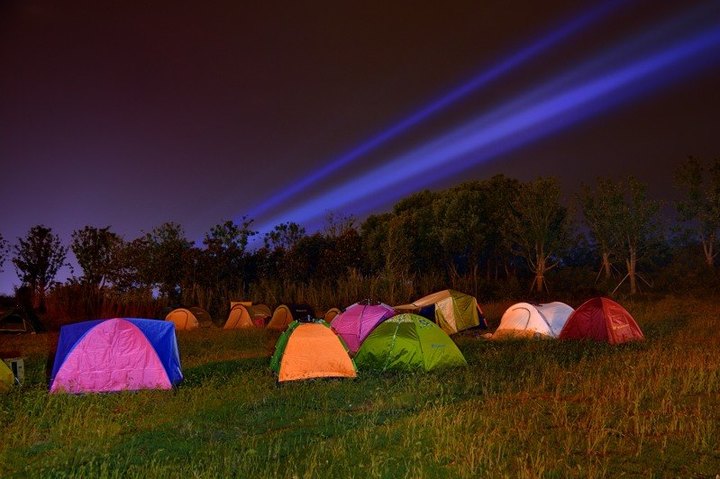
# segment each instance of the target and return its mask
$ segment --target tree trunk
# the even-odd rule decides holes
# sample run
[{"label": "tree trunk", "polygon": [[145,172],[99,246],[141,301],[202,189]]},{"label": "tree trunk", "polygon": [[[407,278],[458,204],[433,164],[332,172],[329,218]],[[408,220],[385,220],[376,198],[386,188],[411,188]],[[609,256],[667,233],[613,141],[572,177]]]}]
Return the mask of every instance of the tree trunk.
[{"label": "tree trunk", "polygon": [[635,294],[637,291],[637,282],[636,271],[637,255],[635,249],[631,247],[629,257],[626,261],[629,283],[630,281],[630,289],[631,294]]},{"label": "tree trunk", "polygon": [[602,254],[602,268],[604,272],[604,276],[607,281],[611,278],[611,264],[609,260],[609,257],[610,253],[605,251]]},{"label": "tree trunk", "polygon": [[716,255],[714,252],[714,241],[715,239],[713,234],[711,237],[702,241],[705,258],[706,265],[711,268],[714,266],[714,259]]},{"label": "tree trunk", "polygon": [[546,268],[544,254],[541,252],[536,254],[536,267],[535,288],[536,293],[542,293],[544,289],[544,273]]}]

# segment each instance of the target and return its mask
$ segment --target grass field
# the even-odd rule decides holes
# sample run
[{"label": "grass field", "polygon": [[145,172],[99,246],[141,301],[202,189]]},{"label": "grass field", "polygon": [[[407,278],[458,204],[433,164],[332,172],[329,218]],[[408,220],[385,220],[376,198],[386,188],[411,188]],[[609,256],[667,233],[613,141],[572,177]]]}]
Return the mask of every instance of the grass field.
[{"label": "grass field", "polygon": [[[0,350],[20,353],[26,357],[26,385],[0,397],[0,477],[62,478],[233,477],[341,478],[568,477],[716,477],[720,470],[720,308],[708,300],[666,298],[660,301],[624,302],[647,336],[644,342],[619,346],[578,342],[538,341],[491,342],[472,334],[455,337],[469,364],[467,368],[427,374],[370,374],[360,371],[357,380],[318,380],[278,385],[268,367],[274,339],[263,331],[234,331],[208,330],[178,335],[185,380],[176,390],[78,396],[48,395],[46,369],[58,335],[0,336]],[[506,303],[486,306],[490,321],[497,323]]]}]

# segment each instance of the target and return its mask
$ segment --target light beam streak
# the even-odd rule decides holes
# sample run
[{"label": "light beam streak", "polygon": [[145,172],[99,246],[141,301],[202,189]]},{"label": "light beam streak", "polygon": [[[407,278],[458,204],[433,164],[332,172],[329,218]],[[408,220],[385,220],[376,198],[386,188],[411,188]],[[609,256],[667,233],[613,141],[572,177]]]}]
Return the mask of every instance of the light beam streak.
[{"label": "light beam streak", "polygon": [[292,183],[249,211],[248,216],[255,218],[278,206],[344,166],[374,150],[455,103],[461,99],[487,85],[557,44],[602,18],[620,5],[626,5],[630,2],[619,0],[612,0],[592,9],[528,46],[521,49],[503,61],[479,74],[466,83],[439,98],[375,136],[308,175]]},{"label": "light beam streak", "polygon": [[[381,205],[436,182],[478,163],[513,149],[612,107],[631,97],[636,98],[719,60],[720,27],[715,26],[668,45],[656,46],[654,50],[628,59],[616,52],[599,57],[606,60],[624,58],[621,64],[607,65],[604,73],[598,74],[598,61],[588,63],[529,93],[504,104],[483,116],[338,187],[326,192],[259,225],[261,232],[280,222],[290,220],[303,224],[310,229],[318,224],[330,206],[335,210],[355,205],[354,214],[365,213]],[[568,85],[568,79],[573,79],[573,85]]]}]

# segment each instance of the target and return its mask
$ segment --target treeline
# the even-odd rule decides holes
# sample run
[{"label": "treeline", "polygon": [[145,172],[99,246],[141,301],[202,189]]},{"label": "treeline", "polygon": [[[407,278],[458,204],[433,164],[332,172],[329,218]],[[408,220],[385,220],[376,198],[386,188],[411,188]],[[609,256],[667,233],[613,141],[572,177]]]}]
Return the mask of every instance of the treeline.
[{"label": "treeline", "polygon": [[[500,175],[481,181],[470,181],[442,191],[421,191],[398,202],[390,212],[370,216],[361,223],[351,216],[329,215],[324,231],[309,234],[302,225],[288,221],[259,237],[250,217],[214,225],[198,246],[188,239],[178,223],[165,223],[129,241],[106,227],[87,226],[74,232],[67,247],[49,227],[37,225],[11,246],[0,236],[0,267],[9,257],[34,307],[43,312],[49,308],[58,322],[111,315],[156,314],[162,306],[199,305],[216,317],[225,317],[231,300],[250,300],[275,305],[282,302],[302,302],[321,308],[344,306],[363,298],[375,298],[391,303],[404,302],[438,289],[453,288],[469,292],[482,300],[506,298],[564,298],[594,294],[633,294],[647,292],[713,291],[718,284],[715,264],[720,216],[720,160],[707,163],[691,157],[676,170],[676,184],[683,199],[663,209],[661,200],[648,197],[647,185],[637,179],[598,179],[594,185],[583,185],[575,196],[564,198],[557,178],[540,178],[526,183]],[[53,280],[72,252],[80,269],[63,285]],[[672,217],[663,217],[661,211],[673,211]]]}]

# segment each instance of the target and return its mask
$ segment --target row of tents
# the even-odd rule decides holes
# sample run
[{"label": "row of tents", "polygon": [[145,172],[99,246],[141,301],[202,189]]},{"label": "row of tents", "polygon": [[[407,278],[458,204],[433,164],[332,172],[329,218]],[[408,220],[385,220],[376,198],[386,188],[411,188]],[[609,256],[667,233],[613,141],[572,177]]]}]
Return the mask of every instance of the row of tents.
[{"label": "row of tents", "polygon": [[[441,368],[463,366],[468,363],[445,329],[470,328],[475,314],[477,326],[485,322],[477,302],[468,301],[458,314],[457,307],[434,306],[431,320],[416,313],[429,314],[425,300],[393,308],[387,304],[364,301],[354,304],[339,312],[330,322],[306,316],[302,321],[290,318],[276,345],[270,365],[280,382],[321,377],[356,377],[358,369],[383,371],[406,370],[431,370]],[[146,389],[169,389],[183,379],[177,343],[175,322],[128,318],[82,322],[62,327],[51,378],[50,391],[75,393]],[[492,339],[527,338],[591,339],[617,344],[622,342],[643,339],[642,332],[632,317],[622,306],[607,298],[593,298],[576,309],[559,302],[546,304],[517,303],[506,310]],[[450,294],[433,297],[434,305],[454,296]],[[0,371],[0,383],[8,375]],[[416,311],[398,313],[404,309]],[[249,312],[248,305],[241,305]]]},{"label": "row of tents", "polygon": [[[384,371],[393,370],[428,370],[465,365],[465,359],[444,328],[424,317],[411,313],[396,314],[397,309],[382,303],[373,304],[366,302],[352,305],[338,315],[329,326],[325,322],[306,324],[296,321],[284,332],[277,344],[270,367],[278,374],[278,381],[286,381],[322,377],[356,377],[356,365],[364,369]],[[643,334],[632,316],[619,304],[607,298],[594,298],[581,305],[577,310],[561,302],[545,304],[517,303],[506,310],[496,331],[491,337],[495,339],[528,338],[588,339],[616,344],[643,339]]]},{"label": "row of tents", "polygon": [[[436,322],[446,333],[451,334],[477,326],[487,327],[484,316],[475,297],[453,290],[443,290],[423,297],[413,302],[392,307],[393,313],[415,313]],[[228,316],[222,329],[238,329],[258,327],[264,327],[271,330],[284,331],[293,320],[303,320],[316,317],[314,311],[307,305],[279,305],[272,313],[268,305],[242,301],[243,302],[232,302]],[[177,308],[167,313],[165,320],[173,322],[178,330],[192,330],[211,326],[214,324],[209,314],[204,309],[197,307]],[[321,316],[329,324],[344,311],[338,308],[331,308]]]}]

